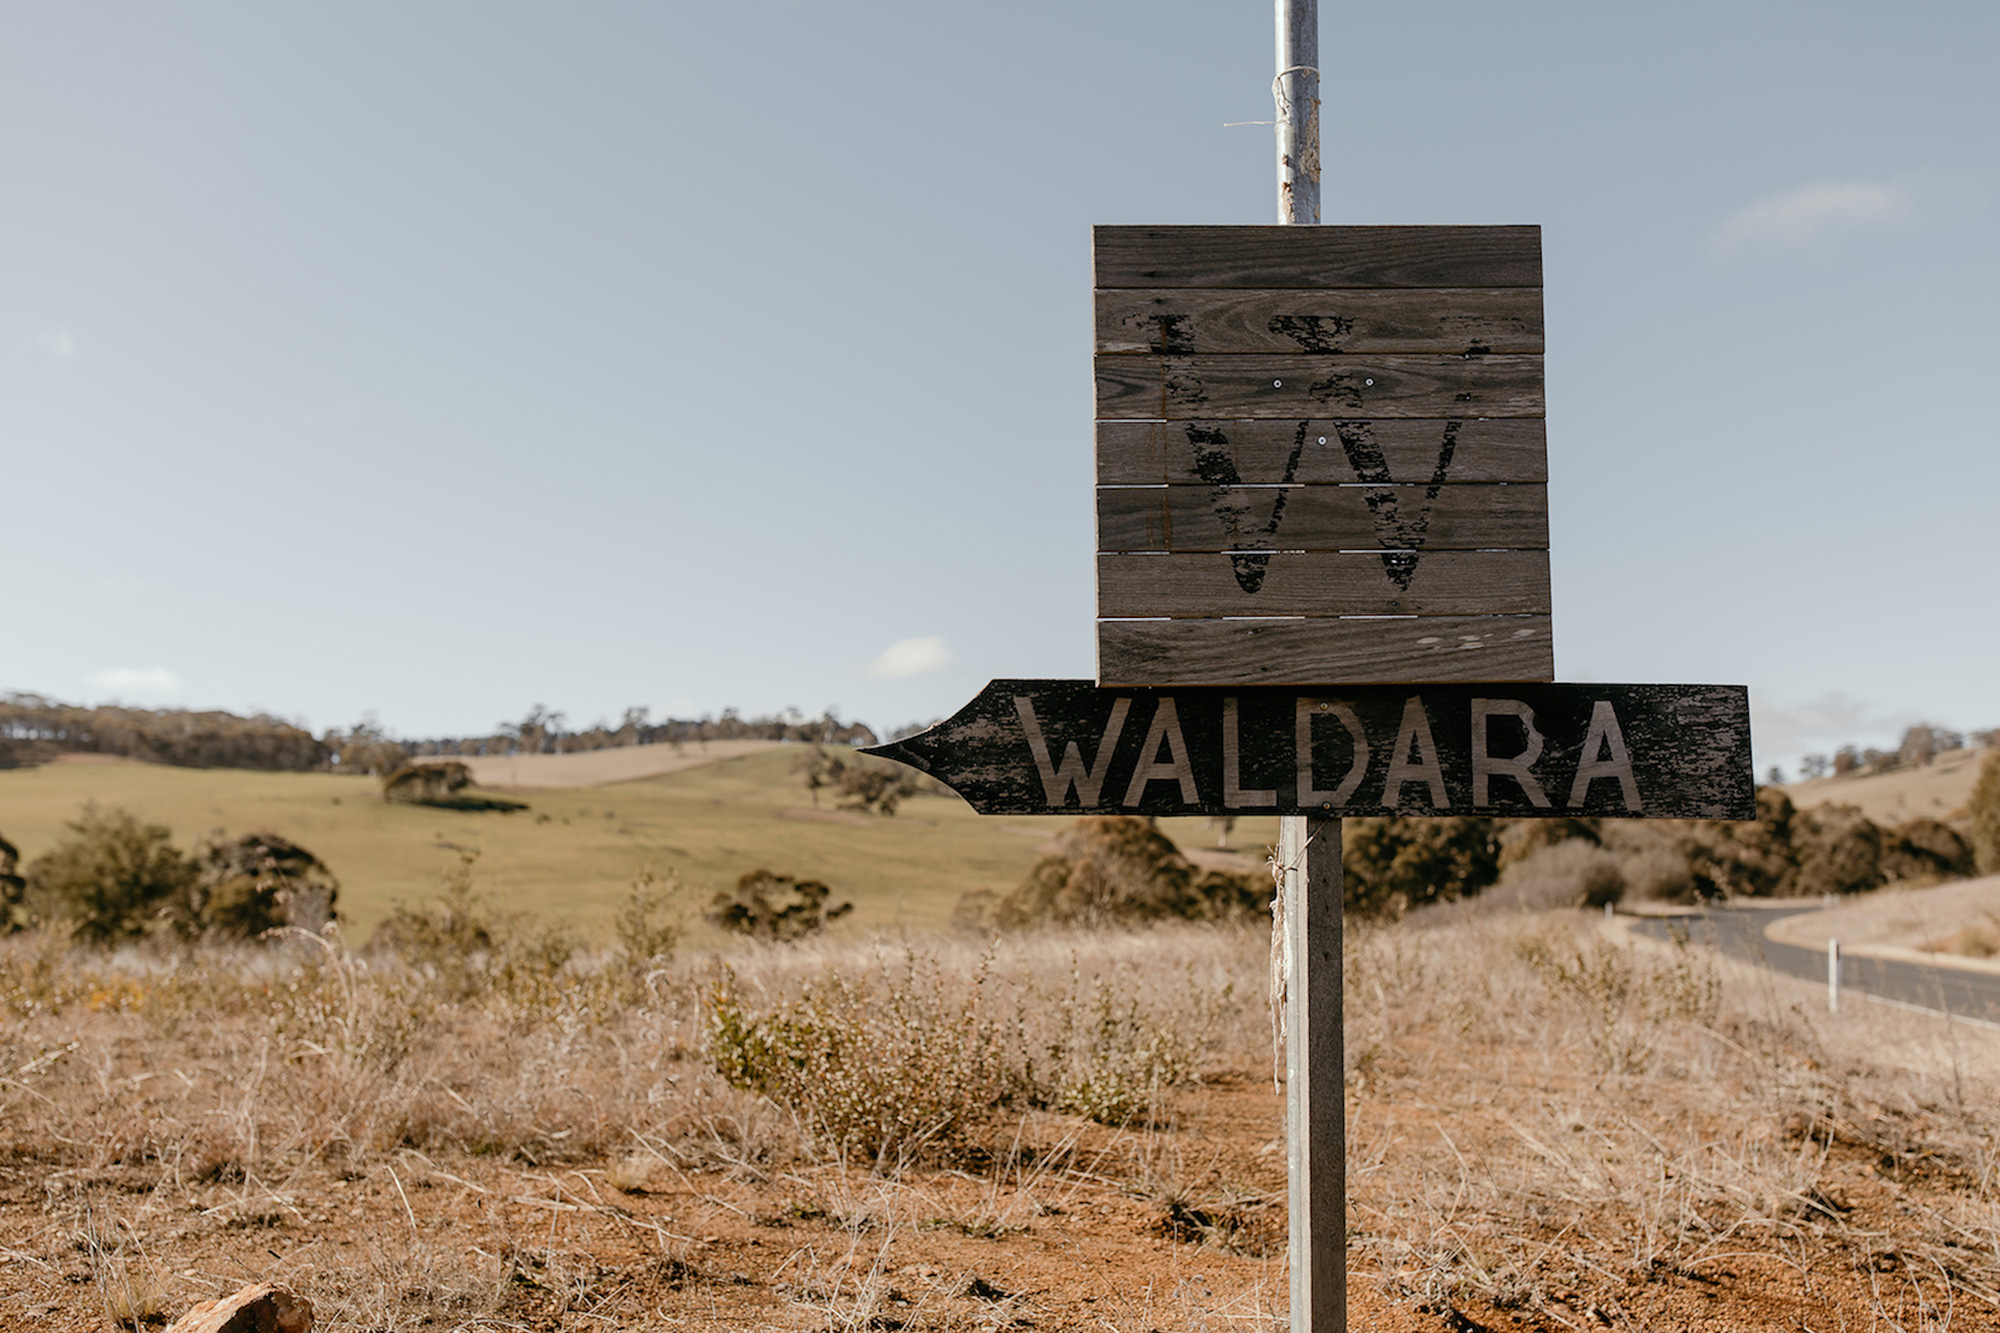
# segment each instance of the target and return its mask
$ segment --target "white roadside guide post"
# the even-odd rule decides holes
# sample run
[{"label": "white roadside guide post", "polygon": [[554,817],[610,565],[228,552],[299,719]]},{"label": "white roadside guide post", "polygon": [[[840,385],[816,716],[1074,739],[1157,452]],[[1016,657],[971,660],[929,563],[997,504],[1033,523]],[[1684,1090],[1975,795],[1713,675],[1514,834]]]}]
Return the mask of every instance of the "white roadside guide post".
[{"label": "white roadside guide post", "polygon": [[1096,680],[995,679],[955,714],[920,734],[864,750],[926,771],[984,814],[1278,815],[1278,928],[1285,1035],[1292,1333],[1344,1333],[1346,1323],[1341,815],[1754,819],[1747,690],[1731,685],[1554,684],[1548,536],[1540,229],[1532,226],[1321,226],[1316,0],[1276,0],[1279,226],[1105,226],[1094,229],[1098,670]]},{"label": "white roadside guide post", "polygon": [[[1290,1328],[1298,1333],[1344,1333],[1346,1326],[1346,1258],[1343,897],[1340,816],[1281,815],[1277,858],[1282,874],[1273,927],[1283,932],[1280,949],[1285,1064]],[[1276,71],[1274,83],[1278,221],[1286,225],[1315,225],[1321,222],[1320,110],[1316,0],[1276,0]]]}]

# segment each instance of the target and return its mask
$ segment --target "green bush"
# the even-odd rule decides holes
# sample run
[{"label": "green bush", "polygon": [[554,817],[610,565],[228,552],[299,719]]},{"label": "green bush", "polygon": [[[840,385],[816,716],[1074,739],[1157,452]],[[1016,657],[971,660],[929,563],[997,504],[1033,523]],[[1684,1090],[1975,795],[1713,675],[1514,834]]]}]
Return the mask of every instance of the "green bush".
[{"label": "green bush", "polygon": [[1957,877],[1972,874],[1975,867],[1973,849],[1968,840],[1948,825],[1935,819],[1918,818],[1886,833],[1881,864],[1884,872],[1890,880]]},{"label": "green bush", "polygon": [[2000,873],[2000,751],[1994,751],[1984,760],[1968,806],[1970,817],[1972,847],[1978,870],[1985,874]]},{"label": "green bush", "polygon": [[630,893],[614,919],[614,938],[628,966],[637,969],[656,967],[670,961],[685,933],[680,902],[682,887],[678,877],[670,871],[663,880],[646,866],[634,878]]},{"label": "green bush", "polygon": [[48,915],[72,921],[76,939],[107,947],[148,935],[193,887],[197,874],[195,865],[172,844],[170,829],[140,822],[131,812],[119,808],[103,809],[93,802],[85,806],[79,818],[67,825],[68,837],[28,867],[28,898]]},{"label": "green bush", "polygon": [[381,781],[384,800],[391,803],[414,804],[433,804],[455,795],[472,784],[470,767],[459,760],[402,765],[383,775]]},{"label": "green bush", "polygon": [[1472,896],[1497,881],[1499,866],[1500,842],[1495,821],[1467,817],[1407,818],[1398,816],[1355,818],[1342,823],[1342,856],[1344,897],[1347,911],[1366,916],[1395,916],[1414,907]]},{"label": "green bush", "polygon": [[1870,891],[1887,882],[1882,863],[1886,839],[1882,829],[1853,806],[1829,803],[1802,813],[1794,823],[1794,840],[1798,856],[1796,876],[1785,888],[1799,895],[1846,894]]},{"label": "green bush", "polygon": [[734,890],[716,893],[705,916],[709,922],[727,931],[769,941],[791,942],[818,932],[853,910],[851,901],[828,906],[831,889],[822,882],[779,873],[760,867],[741,875]]},{"label": "green bush", "polygon": [[206,845],[196,854],[196,874],[184,894],[173,905],[173,922],[184,934],[249,939],[288,925],[316,931],[336,916],[338,882],[321,860],[299,845],[272,833],[257,833]]},{"label": "green bush", "polygon": [[1767,785],[1756,790],[1756,817],[1754,821],[1701,821],[1690,826],[1686,848],[1696,893],[1701,897],[1730,896],[1764,897],[1783,896],[1803,891],[1796,884],[1800,847],[1795,835],[1801,832],[1798,812],[1787,793]]},{"label": "green bush", "polygon": [[1009,1092],[996,1025],[985,1016],[984,968],[967,995],[944,981],[935,959],[911,955],[904,976],[859,977],[830,972],[807,982],[798,999],[759,1013],[748,1006],[731,971],[723,970],[709,995],[708,1038],[712,1065],[731,1085],[761,1094],[798,1116],[811,1134],[842,1156],[884,1167],[903,1164],[922,1153],[953,1154],[982,1115],[1005,1100]]},{"label": "green bush", "polygon": [[18,848],[0,836],[0,936],[26,929],[33,921],[26,904],[26,879],[15,872],[19,861]]},{"label": "green bush", "polygon": [[720,969],[707,999],[708,1054],[713,1066],[731,1085],[763,1095],[797,1117],[812,1136],[842,1156],[883,1167],[925,1156],[964,1160],[988,1114],[1000,1107],[1028,1107],[1075,1114],[1110,1125],[1128,1124],[1152,1110],[1163,1090],[1190,1081],[1218,1023],[1238,1005],[1233,986],[1205,986],[1189,970],[1184,990],[1160,989],[1122,969],[1086,981],[1074,961],[1066,986],[1002,985],[993,980],[990,951],[975,968],[949,970],[933,954],[911,951],[861,967],[828,968],[805,981],[794,999],[754,1006],[731,970]]},{"label": "green bush", "polygon": [[1269,873],[1197,869],[1149,819],[1130,816],[1084,816],[1057,834],[1053,851],[1038,861],[1025,880],[991,907],[992,923],[1007,929],[1047,923],[1091,927],[1166,919],[1215,920],[1269,912],[1274,885]]}]

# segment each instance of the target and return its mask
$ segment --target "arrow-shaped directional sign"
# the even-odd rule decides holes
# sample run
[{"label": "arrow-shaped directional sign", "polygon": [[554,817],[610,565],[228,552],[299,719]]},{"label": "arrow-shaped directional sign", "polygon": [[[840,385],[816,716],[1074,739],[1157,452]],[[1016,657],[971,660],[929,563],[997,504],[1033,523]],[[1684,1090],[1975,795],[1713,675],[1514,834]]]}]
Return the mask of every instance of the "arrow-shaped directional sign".
[{"label": "arrow-shaped directional sign", "polygon": [[1123,813],[1157,816],[1224,813],[1537,817],[1582,816],[1751,819],[1755,813],[1747,692],[1742,686],[1522,684],[1277,688],[1101,688],[1085,680],[996,680],[952,717],[917,735],[863,751],[914,766],[950,786],[982,814]]}]

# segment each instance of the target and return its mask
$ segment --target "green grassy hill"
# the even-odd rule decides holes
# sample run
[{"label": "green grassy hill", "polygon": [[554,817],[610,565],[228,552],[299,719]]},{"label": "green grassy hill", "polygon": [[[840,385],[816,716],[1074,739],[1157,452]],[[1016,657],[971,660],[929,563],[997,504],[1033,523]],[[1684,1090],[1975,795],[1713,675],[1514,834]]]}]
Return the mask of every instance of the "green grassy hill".
[{"label": "green grassy hill", "polygon": [[[663,776],[596,787],[518,793],[532,808],[513,814],[477,813],[385,804],[374,779],[330,774],[183,769],[98,757],[72,757],[40,768],[0,771],[0,831],[29,859],[50,848],[85,801],[128,808],[148,821],[168,825],[185,848],[210,831],[275,831],[317,853],[342,881],[341,908],[357,939],[366,936],[394,900],[416,901],[433,895],[462,849],[477,849],[476,883],[505,907],[565,917],[588,930],[603,930],[641,866],[678,873],[705,904],[707,893],[757,866],[825,881],[857,907],[842,929],[863,931],[942,925],[967,889],[1011,889],[1033,864],[1039,844],[1068,821],[1061,817],[980,817],[952,796],[913,798],[891,819],[812,809],[786,749],[716,762]],[[1230,841],[1252,852],[1275,837],[1275,820],[1244,820]],[[1214,840],[1200,820],[1171,821],[1170,835],[1194,845]]]}]

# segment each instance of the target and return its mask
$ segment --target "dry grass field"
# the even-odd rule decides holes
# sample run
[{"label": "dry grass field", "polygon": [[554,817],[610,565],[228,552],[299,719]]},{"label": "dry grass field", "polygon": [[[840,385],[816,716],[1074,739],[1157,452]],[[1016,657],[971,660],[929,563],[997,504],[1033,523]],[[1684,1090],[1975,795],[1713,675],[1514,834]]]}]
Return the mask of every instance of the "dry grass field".
[{"label": "dry grass field", "polygon": [[[38,768],[0,771],[0,831],[30,859],[54,844],[86,801],[123,807],[172,829],[184,847],[213,829],[276,832],[316,852],[342,881],[340,906],[357,940],[397,901],[413,902],[433,894],[464,848],[478,851],[478,883],[511,908],[554,914],[601,934],[640,868],[675,874],[695,893],[732,884],[741,873],[760,866],[823,880],[857,908],[841,929],[861,932],[943,925],[962,892],[1017,884],[1062,818],[980,818],[954,797],[913,797],[892,819],[814,807],[791,769],[797,745],[734,753],[668,774],[605,785],[519,792],[531,808],[508,815],[385,804],[375,780],[356,776],[187,769],[79,755]],[[1232,842],[1255,850],[1275,837],[1275,820],[1245,820]],[[1197,819],[1175,836],[1213,841]]]},{"label": "dry grass field", "polygon": [[[1271,1086],[1265,931],[1188,927],[1131,933],[838,941],[637,963],[613,953],[551,972],[526,944],[394,960],[300,939],[274,951],[78,957],[35,935],[0,944],[0,1326],[52,1331],[152,1327],[197,1299],[261,1279],[287,1282],[315,1301],[325,1330],[508,1329],[1266,1329],[1284,1320],[1282,1103]],[[1458,911],[1352,932],[1349,948],[1350,1245],[1356,1326],[1369,1329],[1970,1330],[2000,1327],[2000,1062],[1992,1033],[1868,1005],[1829,1019],[1811,987],[1722,965],[1695,948],[1637,945],[1581,915]]]},{"label": "dry grass field", "polygon": [[679,744],[662,743],[622,746],[560,754],[529,754],[482,756],[440,756],[419,762],[455,760],[468,766],[474,782],[488,788],[520,790],[598,786],[658,776],[715,762],[783,748],[782,742],[763,740],[725,740]]},{"label": "dry grass field", "polygon": [[[473,1329],[1131,1330],[1275,1329],[1285,1322],[1283,1100],[1272,1084],[1267,931],[1252,925],[963,937],[940,927],[961,889],[1012,885],[1057,821],[980,820],[946,798],[917,798],[895,819],[808,812],[781,750],[612,786],[529,792],[532,810],[508,816],[386,806],[366,780],[75,761],[0,774],[0,829],[34,856],[85,799],[127,806],[181,833],[268,827],[320,851],[343,878],[348,930],[251,947],[151,945],[106,955],[33,931],[0,942],[0,1329],[156,1329],[196,1300],[267,1279],[295,1286],[337,1333]],[[1524,911],[1495,899],[1349,929],[1347,1020],[1354,1326],[1381,1330],[1971,1330],[2000,1328],[2000,1033],[1870,1004],[1827,1015],[1819,988],[1727,963],[1694,946],[1638,942],[1594,914]],[[823,877],[862,906],[833,933],[796,946],[751,946],[692,928],[671,955],[636,958],[614,915],[643,863],[718,884],[759,863]],[[392,899],[429,900],[464,846],[479,846],[470,885],[491,894],[389,952],[356,949]],[[585,954],[549,949],[546,925],[597,923]],[[1191,850],[1215,835],[1193,820],[1172,830]]]}]

